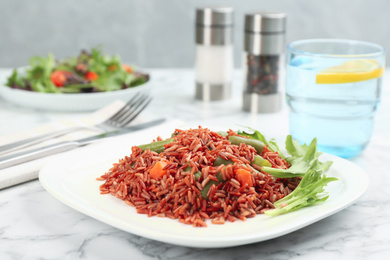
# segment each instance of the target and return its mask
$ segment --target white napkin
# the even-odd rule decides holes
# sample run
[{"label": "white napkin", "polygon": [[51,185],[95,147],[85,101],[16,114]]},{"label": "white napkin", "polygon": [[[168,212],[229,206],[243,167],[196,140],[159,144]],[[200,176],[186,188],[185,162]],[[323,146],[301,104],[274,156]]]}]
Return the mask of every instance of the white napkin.
[{"label": "white napkin", "polygon": [[[66,128],[78,126],[93,126],[103,121],[115,113],[120,107],[124,105],[124,102],[120,101],[116,101],[111,104],[93,113],[88,117],[80,119],[68,119],[45,124],[28,130],[7,135],[0,136],[0,144],[2,145],[35,136]],[[39,169],[49,160],[56,155],[53,155],[4,169],[0,171],[0,189],[1,189],[38,178]],[[98,134],[100,132],[89,130],[83,130],[67,134],[67,135],[43,142],[38,145],[27,148],[25,149],[29,149],[47,145],[57,142],[68,140],[75,140]],[[144,121],[138,118],[131,124],[136,124],[142,121]]]}]

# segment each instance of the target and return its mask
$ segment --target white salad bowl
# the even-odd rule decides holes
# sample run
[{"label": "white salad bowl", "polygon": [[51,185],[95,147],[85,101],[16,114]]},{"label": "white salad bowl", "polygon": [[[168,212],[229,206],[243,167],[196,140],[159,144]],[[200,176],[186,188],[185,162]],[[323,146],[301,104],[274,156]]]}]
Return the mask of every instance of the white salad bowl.
[{"label": "white salad bowl", "polygon": [[121,100],[126,102],[137,93],[150,93],[151,89],[152,78],[149,73],[149,80],[144,84],[131,88],[121,90],[106,92],[82,93],[62,94],[48,93],[44,93],[15,89],[6,86],[6,82],[12,71],[0,72],[0,97],[5,100],[14,104],[35,109],[42,110],[69,112],[78,112],[93,111],[103,107],[111,103],[116,100]]}]

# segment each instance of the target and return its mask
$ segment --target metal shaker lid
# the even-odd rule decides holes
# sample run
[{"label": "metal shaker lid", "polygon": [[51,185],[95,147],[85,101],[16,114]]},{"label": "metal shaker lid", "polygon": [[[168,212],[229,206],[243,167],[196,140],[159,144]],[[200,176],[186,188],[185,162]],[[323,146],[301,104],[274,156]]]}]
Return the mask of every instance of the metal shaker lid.
[{"label": "metal shaker lid", "polygon": [[255,33],[271,33],[284,32],[286,25],[286,14],[279,12],[271,12],[265,11],[263,12],[250,13],[245,15],[245,31]]},{"label": "metal shaker lid", "polygon": [[234,15],[233,8],[229,7],[206,7],[204,8],[200,8],[196,10],[196,25],[195,38],[197,44],[204,45],[228,45],[233,43],[233,33]]},{"label": "metal shaker lid", "polygon": [[196,11],[196,23],[199,27],[199,25],[206,26],[229,26],[233,25],[234,21],[233,12],[233,8],[229,7],[206,7],[204,8],[198,8]]},{"label": "metal shaker lid", "polygon": [[255,55],[278,55],[284,52],[285,46],[285,40],[286,14],[278,12],[258,12],[256,13],[250,13],[245,15],[245,24],[244,49],[245,51]]}]

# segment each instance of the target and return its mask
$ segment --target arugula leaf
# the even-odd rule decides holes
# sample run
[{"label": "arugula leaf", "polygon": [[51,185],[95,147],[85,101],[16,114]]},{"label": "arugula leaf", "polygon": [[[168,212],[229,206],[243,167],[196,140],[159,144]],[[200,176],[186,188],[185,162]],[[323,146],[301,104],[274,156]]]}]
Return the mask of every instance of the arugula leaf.
[{"label": "arugula leaf", "polygon": [[[314,149],[312,147],[305,145],[307,144],[300,145],[298,141],[294,139],[293,139],[291,135],[288,135],[286,139],[285,146],[286,144],[286,149],[289,154],[294,157],[304,156],[306,152],[310,149]],[[316,151],[315,152],[315,156],[318,157],[323,153]],[[312,143],[315,142],[315,147],[317,141],[315,137],[312,141]]]},{"label": "arugula leaf", "polygon": [[297,210],[301,208],[309,206],[318,203],[326,201],[329,196],[325,191],[324,193],[324,187],[329,183],[333,181],[337,181],[339,179],[332,177],[328,177],[324,174],[322,170],[310,170],[302,179],[300,183],[295,190],[285,197],[279,200],[274,203],[275,209],[269,210],[264,213],[270,216],[275,216],[283,214]]},{"label": "arugula leaf", "polygon": [[317,140],[315,137],[309,145],[304,144],[300,145],[298,141],[293,139],[291,135],[288,135],[285,142],[287,151],[290,156],[289,157],[285,157],[274,140],[269,141],[257,130],[249,128],[253,133],[238,131],[238,134],[254,139],[258,140],[266,144],[271,151],[276,152],[291,165],[288,169],[282,169],[265,166],[260,167],[262,171],[271,174],[277,178],[282,178],[303,177],[300,183],[294,191],[287,196],[274,203],[275,209],[266,211],[265,214],[270,216],[274,216],[297,210],[301,208],[325,201],[328,197],[326,193],[324,193],[324,187],[330,182],[338,180],[337,178],[332,177],[328,177],[323,173],[328,170],[332,163],[331,161],[324,162],[320,162],[318,158],[322,153],[317,150]]},{"label": "arugula leaf", "polygon": [[298,141],[294,140],[291,135],[288,135],[286,139],[286,149],[287,151],[290,155],[298,157],[298,156],[302,156],[306,153],[309,148],[306,144],[300,145]]},{"label": "arugula leaf", "polygon": [[267,167],[263,167],[262,170],[279,178],[286,178],[304,176],[310,170],[315,169],[320,170],[324,172],[331,166],[332,162],[327,162],[323,163],[318,160],[318,158],[322,153],[317,151],[317,140],[315,137],[312,141],[308,147],[306,144],[300,145],[297,141],[292,139],[290,134],[286,139],[286,150],[293,156],[286,158],[286,161],[290,163],[291,167],[287,169],[282,169]]}]

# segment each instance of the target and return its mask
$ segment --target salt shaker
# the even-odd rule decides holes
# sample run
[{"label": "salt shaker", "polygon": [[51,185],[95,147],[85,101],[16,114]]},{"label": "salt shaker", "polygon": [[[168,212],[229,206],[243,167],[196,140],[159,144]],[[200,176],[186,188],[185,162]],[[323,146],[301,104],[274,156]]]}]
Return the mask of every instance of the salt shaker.
[{"label": "salt shaker", "polygon": [[200,8],[196,10],[196,61],[195,66],[196,90],[195,95],[196,99],[206,101],[224,100],[230,98],[231,90],[233,67],[233,9],[229,7],[208,8]]},{"label": "salt shaker", "polygon": [[284,68],[285,56],[284,58],[285,41],[286,14],[278,12],[259,12],[255,13],[246,14],[245,19],[244,57],[244,77],[243,110],[257,113],[265,113],[276,112],[281,109],[282,99],[282,85],[284,82]]}]

